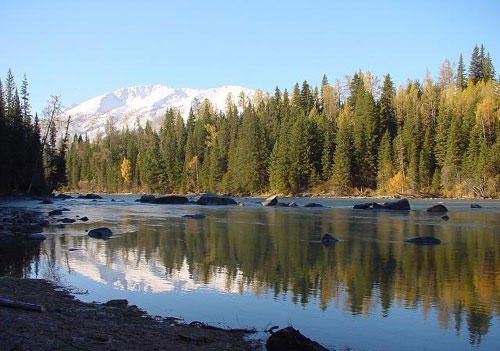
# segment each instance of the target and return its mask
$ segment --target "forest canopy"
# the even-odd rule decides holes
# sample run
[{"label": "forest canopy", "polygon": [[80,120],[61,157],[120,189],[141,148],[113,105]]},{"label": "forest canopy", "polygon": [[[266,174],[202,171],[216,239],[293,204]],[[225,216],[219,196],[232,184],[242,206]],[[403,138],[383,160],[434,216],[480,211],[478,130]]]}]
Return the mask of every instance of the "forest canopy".
[{"label": "forest canopy", "polygon": [[[311,87],[307,81],[295,84],[291,92],[277,88],[272,95],[258,90],[253,97],[228,95],[225,111],[217,111],[208,100],[197,102],[191,109],[186,123],[178,110],[168,109],[160,130],[154,130],[148,122],[143,128],[139,122],[135,129],[117,130],[110,119],[107,123],[105,133],[90,141],[85,135],[75,135],[56,144],[56,130],[49,130],[48,142],[42,147],[38,117],[31,117],[25,79],[19,99],[10,70],[1,91],[0,108],[0,149],[2,153],[0,192],[23,191],[33,178],[50,190],[59,188],[78,191],[122,192],[143,191],[162,193],[215,192],[239,195],[270,193],[293,194],[312,191],[336,195],[365,194],[499,197],[500,191],[500,107],[499,84],[490,54],[481,46],[475,46],[467,69],[461,54],[456,65],[447,60],[441,65],[438,78],[433,79],[428,72],[422,81],[410,80],[396,88],[389,73],[380,79],[369,72],[357,72],[331,84],[325,75],[319,87]],[[21,141],[24,147],[11,147]]]}]

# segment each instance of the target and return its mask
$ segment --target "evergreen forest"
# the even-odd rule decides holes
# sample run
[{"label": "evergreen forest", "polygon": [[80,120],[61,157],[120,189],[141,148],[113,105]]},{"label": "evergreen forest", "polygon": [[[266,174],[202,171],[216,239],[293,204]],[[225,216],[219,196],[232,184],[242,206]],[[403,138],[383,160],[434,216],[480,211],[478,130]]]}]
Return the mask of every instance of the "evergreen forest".
[{"label": "evergreen forest", "polygon": [[272,95],[258,90],[252,98],[243,95],[227,97],[225,111],[217,111],[208,100],[195,102],[186,122],[175,108],[167,110],[161,128],[155,131],[148,122],[143,126],[138,120],[136,128],[117,130],[109,118],[104,132],[91,141],[85,134],[68,137],[67,128],[70,121],[61,121],[67,132],[56,131],[56,120],[61,108],[58,97],[53,97],[44,113],[46,131],[41,131],[38,115],[31,116],[26,78],[22,83],[19,95],[10,70],[0,89],[0,193],[24,192],[32,186],[37,191],[69,190],[78,191],[178,193],[213,192],[240,195],[255,195],[269,193],[292,195],[309,192],[337,195],[389,195],[498,197],[500,192],[500,85],[489,52],[481,45],[474,48],[467,68],[461,54],[456,65],[445,59],[437,76],[434,80],[428,72],[422,81],[410,80],[396,88],[389,73],[380,79],[369,72],[357,72],[341,81],[330,82],[324,75],[320,87],[311,87],[307,81],[295,85],[291,91],[276,89]]}]

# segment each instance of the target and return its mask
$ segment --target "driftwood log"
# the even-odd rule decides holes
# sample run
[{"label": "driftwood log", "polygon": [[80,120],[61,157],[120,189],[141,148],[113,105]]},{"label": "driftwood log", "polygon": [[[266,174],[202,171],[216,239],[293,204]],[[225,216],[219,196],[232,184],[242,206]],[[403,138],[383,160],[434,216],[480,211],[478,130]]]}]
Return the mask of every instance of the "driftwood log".
[{"label": "driftwood log", "polygon": [[0,306],[3,306],[13,308],[23,309],[23,310],[39,312],[45,312],[46,310],[45,306],[35,304],[20,302],[7,299],[0,298]]}]

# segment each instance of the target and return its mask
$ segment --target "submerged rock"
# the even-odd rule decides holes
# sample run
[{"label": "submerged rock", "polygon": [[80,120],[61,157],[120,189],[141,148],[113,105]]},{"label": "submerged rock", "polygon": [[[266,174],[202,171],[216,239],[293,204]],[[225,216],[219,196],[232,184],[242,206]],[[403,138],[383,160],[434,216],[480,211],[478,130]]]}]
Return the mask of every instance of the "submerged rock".
[{"label": "submerged rock", "polygon": [[436,245],[441,243],[442,242],[441,240],[434,237],[418,237],[410,239],[409,239],[404,242],[420,245]]},{"label": "submerged rock", "polygon": [[450,219],[451,218],[447,215],[445,215],[440,218],[446,221]]},{"label": "submerged rock", "polygon": [[378,203],[372,202],[374,203],[369,203],[357,204],[353,206],[353,209],[362,209],[385,210],[410,211],[410,205],[408,200],[406,199],[400,199],[402,200],[389,201],[391,202]]},{"label": "submerged rock", "polygon": [[78,199],[92,199],[90,200],[104,199],[99,195],[95,194],[91,193],[92,194],[80,195],[79,194]]},{"label": "submerged rock", "polygon": [[476,203],[472,203],[471,205],[470,203],[470,208],[477,209],[482,208],[482,206]]},{"label": "submerged rock", "polygon": [[170,196],[165,196],[157,198],[154,199],[152,203],[157,204],[185,204],[189,202],[188,198],[183,196],[173,195],[168,195]]},{"label": "submerged rock", "polygon": [[183,218],[196,219],[203,219],[207,216],[200,214],[187,214],[182,216]]},{"label": "submerged rock", "polygon": [[278,199],[277,195],[273,195],[269,197],[268,198],[261,202],[262,206],[276,206],[278,203]]},{"label": "submerged rock", "polygon": [[80,221],[84,221],[85,222],[89,220],[90,219],[86,216],[79,218]]},{"label": "submerged rock", "polygon": [[227,197],[218,196],[213,194],[208,194],[210,195],[202,195],[198,200],[196,203],[199,205],[237,205],[237,202],[231,198]]},{"label": "submerged rock", "polygon": [[324,207],[323,205],[316,203],[308,203],[303,206],[304,207]]},{"label": "submerged rock", "polygon": [[427,212],[448,212],[448,210],[445,206],[441,204],[437,204],[437,205],[432,206],[428,208],[427,207]]},{"label": "submerged rock", "polygon": [[62,218],[64,219],[59,219],[58,222],[66,223],[67,224],[76,222],[76,220],[75,219],[67,218]]},{"label": "submerged rock", "polygon": [[101,239],[106,239],[112,236],[112,232],[109,228],[105,227],[100,227],[102,228],[98,228],[90,230],[88,233],[89,236],[94,238]]},{"label": "submerged rock", "polygon": [[288,327],[279,330],[273,334],[269,337],[266,343],[266,350],[269,351],[326,351],[329,350],[318,343],[308,338],[303,335],[297,330],[292,327]]},{"label": "submerged rock", "polygon": [[58,209],[57,210],[53,210],[48,213],[48,216],[62,215],[62,210]]},{"label": "submerged rock", "polygon": [[328,248],[329,247],[330,247],[334,244],[338,242],[340,240],[327,233],[322,237],[321,241],[324,246]]}]

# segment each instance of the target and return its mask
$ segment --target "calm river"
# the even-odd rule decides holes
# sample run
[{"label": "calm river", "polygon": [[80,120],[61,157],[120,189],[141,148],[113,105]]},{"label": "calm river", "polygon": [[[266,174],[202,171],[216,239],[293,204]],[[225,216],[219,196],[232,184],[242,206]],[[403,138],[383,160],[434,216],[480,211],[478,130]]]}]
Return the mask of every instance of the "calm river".
[{"label": "calm river", "polygon": [[[353,204],[364,200],[293,199],[300,205],[313,200],[329,208],[263,208],[253,199],[240,199],[246,207],[144,204],[133,202],[138,196],[105,196],[104,201],[68,200],[42,206],[36,202],[16,202],[14,206],[27,206],[45,212],[64,205],[72,211],[64,213],[66,217],[89,216],[90,222],[48,227],[43,231],[49,238],[39,247],[0,247],[0,275],[46,278],[74,288],[78,298],[85,301],[104,301],[117,298],[125,298],[154,315],[179,317],[188,322],[196,320],[223,327],[255,327],[261,330],[277,325],[281,328],[291,324],[307,336],[329,347],[359,350],[500,350],[500,201],[478,201],[483,209],[469,209],[470,201],[444,200],[450,219],[446,221],[425,211],[434,201],[410,201],[412,212],[377,212],[351,209]],[[444,242],[437,246],[416,246],[403,241],[414,236],[435,236]],[[115,233],[108,241],[89,238],[84,231],[105,225]],[[321,244],[320,237],[328,232],[341,240],[328,249]],[[205,219],[185,219],[184,214],[205,214]]]}]

